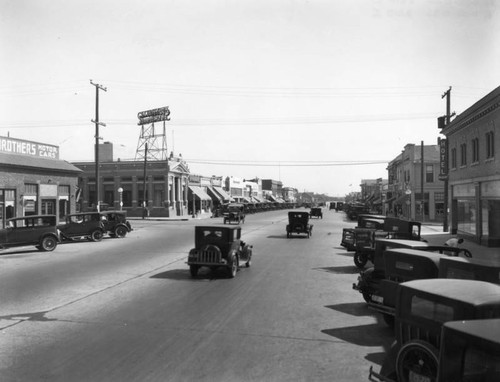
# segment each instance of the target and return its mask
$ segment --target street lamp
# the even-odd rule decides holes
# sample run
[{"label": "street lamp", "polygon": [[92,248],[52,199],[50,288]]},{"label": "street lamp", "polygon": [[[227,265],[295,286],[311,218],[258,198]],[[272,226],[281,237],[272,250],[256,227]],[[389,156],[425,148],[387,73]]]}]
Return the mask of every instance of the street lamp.
[{"label": "street lamp", "polygon": [[122,193],[123,195],[123,188],[121,187],[119,187],[117,191],[118,191],[119,195],[119,199],[120,211],[122,210],[123,204]]}]

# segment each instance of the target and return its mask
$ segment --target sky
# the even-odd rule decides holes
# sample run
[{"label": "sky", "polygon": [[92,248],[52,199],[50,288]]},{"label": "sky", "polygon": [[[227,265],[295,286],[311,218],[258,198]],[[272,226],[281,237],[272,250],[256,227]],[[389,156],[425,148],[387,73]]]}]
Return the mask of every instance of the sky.
[{"label": "sky", "polygon": [[451,111],[459,114],[500,85],[500,3],[492,0],[111,0],[0,0],[0,135],[60,146],[60,158],[69,161],[94,161],[96,89],[90,81],[107,88],[99,92],[99,116],[101,141],[113,143],[115,158],[135,159],[139,140],[138,112],[168,106],[171,114],[166,126],[167,151],[182,155],[193,174],[281,180],[284,186],[338,197],[358,190],[362,179],[387,178],[387,164],[401,152],[406,144],[438,144],[437,118],[446,113],[446,101],[442,96],[451,87]]}]

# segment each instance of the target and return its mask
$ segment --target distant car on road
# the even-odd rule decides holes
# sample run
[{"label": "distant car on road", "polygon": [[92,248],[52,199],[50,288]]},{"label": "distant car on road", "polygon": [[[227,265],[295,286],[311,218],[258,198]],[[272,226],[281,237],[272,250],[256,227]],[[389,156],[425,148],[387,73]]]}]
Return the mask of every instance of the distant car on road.
[{"label": "distant car on road", "polygon": [[287,236],[289,239],[292,235],[292,233],[300,234],[302,233],[306,234],[308,238],[312,235],[313,224],[309,224],[309,212],[303,212],[289,211],[288,214],[288,219],[289,221],[286,227]]},{"label": "distant car on road", "polygon": [[243,204],[239,203],[229,203],[225,208],[223,212],[223,222],[224,224],[228,223],[232,223],[234,222],[238,224],[246,222],[245,221],[245,207]]},{"label": "distant car on road", "polygon": [[8,219],[6,222],[6,227],[0,230],[0,249],[5,249],[14,247],[27,246],[33,245],[41,251],[52,251],[56,248],[59,241],[59,237],[56,224],[57,219],[55,215],[33,215]]},{"label": "distant car on road", "polygon": [[312,207],[310,211],[310,216],[311,218],[316,217],[314,218],[319,218],[323,219],[322,207]]},{"label": "distant car on road", "polygon": [[97,212],[85,212],[81,213],[71,214],[64,217],[58,226],[62,240],[74,240],[82,237],[95,242],[101,241],[105,232],[105,227],[101,219],[101,213]]},{"label": "distant car on road", "polygon": [[190,267],[190,271],[192,278],[196,276],[200,268],[204,266],[213,269],[220,267],[226,268],[229,274],[229,277],[234,278],[241,264],[245,264],[247,268],[251,266],[253,247],[249,245],[241,240],[241,227],[237,226],[195,226],[195,248],[190,250],[187,263]]}]

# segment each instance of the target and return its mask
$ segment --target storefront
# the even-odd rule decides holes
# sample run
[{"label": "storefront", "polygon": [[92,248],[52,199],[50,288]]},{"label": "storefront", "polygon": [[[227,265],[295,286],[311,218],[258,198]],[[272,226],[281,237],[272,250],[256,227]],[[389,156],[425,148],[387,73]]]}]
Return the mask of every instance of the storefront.
[{"label": "storefront", "polygon": [[81,170],[67,162],[59,159],[59,147],[47,144],[16,139],[8,137],[0,137],[0,217],[3,226],[6,219],[13,217],[19,217],[28,215],[53,214],[61,217],[69,213],[75,212],[76,206],[76,196],[78,191],[77,182]]}]

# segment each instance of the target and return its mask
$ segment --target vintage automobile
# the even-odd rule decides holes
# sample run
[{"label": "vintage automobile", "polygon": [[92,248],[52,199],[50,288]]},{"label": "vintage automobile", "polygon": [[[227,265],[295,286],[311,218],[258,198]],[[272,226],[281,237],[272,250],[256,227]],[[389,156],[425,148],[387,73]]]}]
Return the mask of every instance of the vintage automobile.
[{"label": "vintage automobile", "polygon": [[353,259],[356,266],[361,269],[365,267],[366,263],[370,260],[373,264],[373,258],[375,250],[375,240],[382,238],[421,241],[421,222],[410,221],[397,218],[387,217],[384,221],[384,226],[382,230],[376,229],[365,229],[355,230],[354,233],[353,244],[355,252]]},{"label": "vintage automobile", "polygon": [[449,278],[466,279],[486,281],[497,284],[500,284],[500,260],[495,258],[489,259],[479,259],[456,257],[445,257],[440,259],[439,268],[439,278]]},{"label": "vintage automobile", "polygon": [[245,207],[243,204],[237,203],[231,203],[226,206],[225,207],[223,211],[223,222],[224,224],[228,223],[232,223],[234,222],[238,224],[246,222],[245,221]]},{"label": "vintage automobile", "polygon": [[374,372],[370,367],[369,380],[408,382],[413,381],[436,381],[439,367],[439,356],[442,340],[442,330],[445,323],[450,321],[500,318],[500,285],[474,280],[443,279],[413,280],[400,284],[398,288],[396,309],[395,340],[388,352],[379,373]]},{"label": "vintage automobile", "polygon": [[126,217],[126,212],[122,211],[107,210],[100,212],[101,216],[101,220],[104,226],[105,231],[112,237],[121,238],[125,237],[127,233],[131,232],[133,230],[130,223]]},{"label": "vintage automobile", "polygon": [[0,249],[5,249],[14,247],[29,246],[34,245],[39,251],[53,251],[60,240],[56,224],[57,219],[55,215],[33,215],[7,219],[6,223],[6,227],[0,230]]},{"label": "vintage automobile", "polygon": [[97,212],[82,212],[68,215],[63,218],[58,226],[62,240],[73,240],[83,238],[96,242],[101,241],[105,232],[105,227],[101,219],[101,213]]},{"label": "vintage automobile", "polygon": [[476,381],[493,382],[500,381],[500,319],[464,320],[447,322],[443,325],[441,333],[441,345],[439,353],[438,374],[438,381],[443,382],[472,382]]},{"label": "vintage automobile", "polygon": [[357,226],[353,228],[344,228],[342,234],[341,245],[348,251],[355,251],[356,248],[355,243],[355,235],[356,231],[361,229],[365,229],[370,232],[373,230],[378,231],[383,231],[386,217],[387,216],[381,215],[359,214],[357,220]]},{"label": "vintage automobile", "polygon": [[376,243],[374,266],[360,273],[357,282],[353,284],[353,288],[361,293],[370,308],[383,314],[383,318],[388,325],[393,326],[397,285],[402,282],[418,279],[438,278],[440,273],[440,261],[450,255],[458,256],[462,249],[442,246],[432,246],[427,243],[408,240],[386,239],[378,239]]},{"label": "vintage automobile", "polygon": [[312,207],[309,214],[311,218],[319,218],[323,219],[323,215],[322,208],[320,207]]},{"label": "vintage automobile", "polygon": [[190,250],[187,263],[189,266],[191,276],[196,277],[201,267],[208,267],[212,269],[223,267],[227,269],[230,278],[234,278],[241,264],[245,264],[247,268],[251,266],[251,262],[253,250],[253,246],[249,245],[241,240],[241,227],[237,226],[230,227],[226,226],[221,227],[217,226],[195,226],[195,248]]},{"label": "vintage automobile", "polygon": [[313,224],[309,224],[309,213],[305,212],[289,211],[288,214],[288,223],[286,226],[287,238],[289,238],[294,234],[306,234],[308,238],[312,235]]}]

